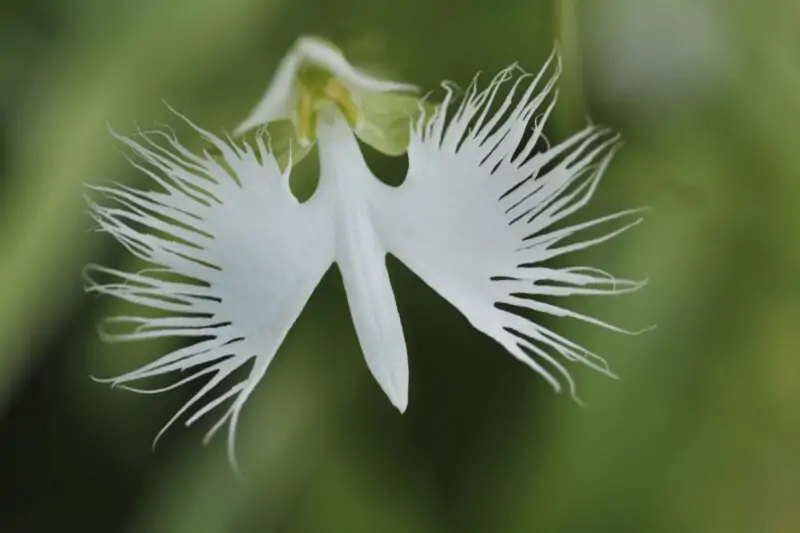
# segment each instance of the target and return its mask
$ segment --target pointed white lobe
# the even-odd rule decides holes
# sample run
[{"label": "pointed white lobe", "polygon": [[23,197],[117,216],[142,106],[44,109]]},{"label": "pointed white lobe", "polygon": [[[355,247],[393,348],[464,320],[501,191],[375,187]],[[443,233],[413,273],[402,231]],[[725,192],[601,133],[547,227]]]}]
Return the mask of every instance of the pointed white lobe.
[{"label": "pointed white lobe", "polygon": [[355,137],[343,117],[333,112],[333,116],[321,121],[318,129],[321,173],[319,194],[335,194],[336,262],[340,269],[357,335],[367,363],[370,370],[391,401],[401,412],[406,409],[408,398],[408,371],[407,352],[400,319],[386,267],[386,250],[379,239],[372,222],[374,216],[372,202],[376,190],[385,186],[374,177],[366,165]]}]

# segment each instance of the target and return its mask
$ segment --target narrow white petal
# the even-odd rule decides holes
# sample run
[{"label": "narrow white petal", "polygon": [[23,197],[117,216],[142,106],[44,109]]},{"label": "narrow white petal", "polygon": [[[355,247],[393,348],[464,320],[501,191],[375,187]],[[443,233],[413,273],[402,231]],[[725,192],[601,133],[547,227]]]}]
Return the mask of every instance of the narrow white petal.
[{"label": "narrow white petal", "polygon": [[322,121],[319,128],[319,142],[321,174],[319,195],[335,195],[336,214],[336,261],[342,275],[354,324],[368,367],[393,404],[402,412],[406,409],[408,398],[408,373],[407,352],[400,319],[386,268],[386,252],[373,226],[373,199],[378,189],[385,187],[371,173],[365,163],[356,140],[343,118],[337,116],[329,122]]},{"label": "narrow white petal", "polygon": [[[473,84],[448,124],[449,95],[434,115],[414,124],[409,152],[409,171],[406,181],[398,190],[378,190],[375,213],[376,228],[386,248],[465,315],[473,326],[495,339],[513,355],[544,376],[558,391],[560,375],[575,395],[575,386],[563,362],[581,362],[611,376],[605,360],[499,304],[510,304],[561,317],[570,317],[616,330],[607,323],[541,301],[537,296],[618,294],[637,289],[643,284],[615,278],[605,272],[588,268],[545,268],[539,262],[605,241],[638,222],[612,228],[603,236],[574,241],[582,230],[637,214],[626,212],[552,231],[550,227],[588,204],[618,142],[604,130],[592,127],[557,145],[540,150],[544,121],[553,109],[560,64],[556,56],[554,75],[544,84],[542,80],[551,60],[537,76],[515,76],[516,67],[505,69],[481,92]],[[506,84],[512,87],[496,112],[489,111],[500,87]],[[557,246],[566,237],[572,237],[570,244]]]},{"label": "narrow white petal", "polygon": [[[333,261],[333,209],[319,196],[301,205],[288,190],[288,174],[283,174],[266,146],[259,142],[255,147],[227,143],[207,132],[196,129],[224,155],[226,168],[208,155],[194,156],[168,135],[142,134],[141,140],[119,137],[142,161],[135,164],[153,178],[157,190],[138,190],[119,185],[93,188],[104,197],[104,205],[90,200],[90,212],[102,231],[109,233],[152,268],[135,273],[91,265],[86,270],[86,289],[91,293],[111,296],[164,312],[167,316],[123,316],[106,319],[102,332],[106,341],[127,342],[170,336],[196,340],[195,344],[175,350],[142,367],[106,381],[145,393],[131,384],[156,376],[174,374],[184,377],[165,390],[207,374],[212,378],[170,421],[165,428],[190,409],[201,404],[190,423],[227,399],[234,398],[227,419],[232,443],[239,412],[268,367],[285,336],[318,283]],[[212,401],[207,397],[238,369],[250,365],[246,379]],[[155,143],[160,138],[169,140],[167,148]]]},{"label": "narrow white petal", "polygon": [[256,127],[281,119],[292,119],[300,95],[295,87],[298,68],[302,59],[296,48],[284,57],[275,73],[269,86],[259,102],[244,121],[233,132],[238,135]]}]

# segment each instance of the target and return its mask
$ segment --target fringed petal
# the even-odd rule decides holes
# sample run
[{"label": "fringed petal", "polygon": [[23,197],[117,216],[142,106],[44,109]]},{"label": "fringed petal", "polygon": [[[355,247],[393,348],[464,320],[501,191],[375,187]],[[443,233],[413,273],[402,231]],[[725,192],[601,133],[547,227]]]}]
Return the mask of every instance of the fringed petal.
[{"label": "fringed petal", "polygon": [[[554,268],[543,266],[543,261],[599,244],[639,223],[641,210],[626,211],[565,227],[551,228],[588,204],[620,141],[606,130],[592,126],[551,147],[541,133],[555,103],[560,61],[555,53],[537,75],[520,74],[516,65],[503,70],[481,92],[473,82],[459,106],[453,112],[452,91],[448,90],[444,102],[432,116],[421,117],[413,126],[409,154],[409,171],[405,183],[396,190],[383,189],[375,200],[376,226],[386,248],[465,315],[472,325],[496,340],[518,359],[543,376],[558,391],[563,380],[576,397],[575,386],[565,363],[580,362],[608,375],[613,375],[602,358],[519,314],[525,308],[558,317],[568,317],[618,331],[624,331],[605,322],[543,301],[541,297],[621,294],[637,290],[646,283],[616,278],[602,271],[586,267]],[[612,225],[603,235],[580,238],[581,231]],[[495,107],[500,88],[511,85],[507,96]],[[547,82],[542,81],[554,64],[555,70]]]},{"label": "fringed petal", "polygon": [[[194,343],[173,351],[140,368],[104,381],[140,392],[157,392],[171,389],[203,376],[212,376],[163,429],[194,407],[198,408],[187,423],[191,423],[226,400],[234,400],[222,423],[228,422],[231,460],[237,422],[242,406],[260,380],[284,338],[324,273],[334,261],[330,206],[317,196],[302,205],[290,193],[288,171],[283,173],[266,145],[258,141],[255,147],[223,140],[192,125],[224,157],[224,165],[205,153],[198,156],[182,146],[172,134],[164,132],[142,132],[135,138],[118,137],[139,159],[133,164],[151,178],[156,190],[140,190],[119,184],[90,187],[103,201],[88,200],[91,215],[101,231],[111,234],[128,250],[151,267],[139,272],[127,272],[90,264],[84,272],[87,292],[113,297],[157,311],[156,316],[121,316],[106,318],[100,332],[108,342],[131,342],[163,337],[182,337]],[[141,389],[133,385],[145,379],[177,373],[183,378],[163,389]],[[238,369],[251,365],[246,379],[209,401],[208,396]]]}]

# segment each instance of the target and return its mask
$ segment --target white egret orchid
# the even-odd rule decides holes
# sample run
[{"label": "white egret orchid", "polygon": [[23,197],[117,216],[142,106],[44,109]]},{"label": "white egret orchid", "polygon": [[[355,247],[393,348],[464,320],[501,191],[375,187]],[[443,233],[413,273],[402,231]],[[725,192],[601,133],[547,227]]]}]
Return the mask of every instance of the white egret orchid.
[{"label": "white egret orchid", "polygon": [[[292,119],[304,144],[317,143],[321,172],[318,186],[309,200],[300,203],[288,187],[292,165],[281,168],[263,136],[250,143],[220,138],[191,124],[221,157],[190,152],[170,133],[141,134],[141,140],[119,137],[145,164],[133,163],[152,179],[158,190],[141,190],[123,185],[92,187],[114,206],[90,203],[93,219],[133,254],[153,267],[135,274],[91,264],[86,271],[87,290],[156,309],[161,315],[109,317],[106,322],[129,328],[122,333],[103,332],[109,341],[133,341],[171,336],[196,340],[137,369],[106,381],[124,386],[152,377],[175,373],[186,375],[163,391],[207,375],[211,377],[164,427],[195,407],[187,425],[230,399],[232,403],[207,438],[227,423],[231,461],[238,416],[318,283],[335,261],[341,272],[356,333],[370,372],[400,412],[407,407],[409,377],[406,345],[386,265],[387,253],[395,256],[462,313],[473,326],[498,342],[506,351],[546,379],[558,392],[565,383],[574,396],[576,390],[566,364],[579,362],[612,376],[604,359],[555,332],[514,312],[525,309],[560,317],[569,317],[622,332],[601,320],[543,301],[540,297],[620,294],[638,289],[644,282],[619,279],[597,268],[545,266],[546,261],[608,240],[641,221],[636,209],[568,225],[561,222],[588,204],[618,145],[618,137],[592,125],[557,145],[547,145],[541,132],[554,106],[560,63],[555,53],[538,75],[527,75],[514,66],[504,69],[481,91],[474,81],[457,106],[449,89],[441,106],[408,119],[408,175],[400,187],[386,186],[366,166],[355,135],[366,124],[360,103],[370,94],[414,91],[413,86],[376,79],[352,67],[340,52],[319,40],[303,38],[286,57],[261,102],[238,129],[240,133],[278,119]],[[212,400],[205,400],[227,377],[251,362],[247,376]],[[613,228],[580,239],[581,232],[610,223]]]}]

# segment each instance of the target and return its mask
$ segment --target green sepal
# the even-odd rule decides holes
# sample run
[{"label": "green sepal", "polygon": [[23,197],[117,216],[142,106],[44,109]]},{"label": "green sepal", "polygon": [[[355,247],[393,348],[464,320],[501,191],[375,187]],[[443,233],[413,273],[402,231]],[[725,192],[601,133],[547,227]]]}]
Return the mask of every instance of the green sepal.
[{"label": "green sepal", "polygon": [[386,155],[394,156],[402,154],[407,150],[410,139],[411,125],[420,117],[420,113],[424,112],[426,121],[433,115],[436,106],[416,95],[397,92],[375,92],[365,94],[361,97],[359,110],[361,114],[359,126],[354,130],[360,140]]}]

